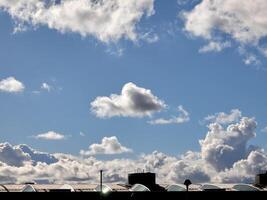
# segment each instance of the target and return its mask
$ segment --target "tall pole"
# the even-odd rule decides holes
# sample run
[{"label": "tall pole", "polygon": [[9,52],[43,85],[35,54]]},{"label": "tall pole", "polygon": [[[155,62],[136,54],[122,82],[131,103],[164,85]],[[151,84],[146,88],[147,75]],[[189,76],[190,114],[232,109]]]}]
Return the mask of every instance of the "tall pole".
[{"label": "tall pole", "polygon": [[103,177],[103,170],[100,170],[100,191],[102,194],[103,183],[103,179],[102,181]]}]

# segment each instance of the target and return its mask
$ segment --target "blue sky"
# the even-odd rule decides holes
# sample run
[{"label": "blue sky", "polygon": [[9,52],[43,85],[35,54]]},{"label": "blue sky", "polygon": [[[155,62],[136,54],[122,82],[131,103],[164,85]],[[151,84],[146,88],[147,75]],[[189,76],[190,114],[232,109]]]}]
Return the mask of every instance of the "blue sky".
[{"label": "blue sky", "polygon": [[[199,49],[206,44],[208,40],[202,37],[193,36],[184,30],[185,21],[177,16],[183,10],[191,11],[200,1],[191,2],[184,5],[179,5],[176,0],[165,1],[159,0],[154,3],[155,14],[149,17],[143,17],[136,25],[137,33],[151,33],[157,35],[158,40],[151,43],[141,39],[137,41],[122,38],[115,42],[106,43],[93,36],[88,35],[84,37],[77,32],[68,32],[62,33],[45,25],[36,26],[28,25],[27,30],[21,32],[13,33],[15,23],[8,13],[2,10],[0,14],[0,59],[0,80],[10,77],[14,77],[25,85],[24,91],[19,93],[0,92],[0,125],[1,142],[9,142],[13,144],[27,144],[36,149],[47,152],[60,152],[78,155],[81,149],[87,149],[90,144],[99,143],[103,137],[116,136],[123,145],[134,150],[134,156],[143,153],[149,153],[156,150],[172,155],[179,155],[189,150],[200,151],[198,140],[204,138],[207,132],[207,126],[200,122],[209,115],[220,112],[228,113],[233,109],[239,109],[243,116],[255,117],[258,124],[256,131],[258,136],[250,142],[266,149],[266,134],[260,131],[267,126],[266,111],[267,95],[266,58],[256,50],[255,46],[243,43],[234,39],[227,33],[218,33],[223,40],[231,40],[232,46],[219,52],[200,53]],[[100,96],[109,96],[113,94],[120,94],[122,87],[129,81],[142,88],[150,89],[152,93],[167,104],[169,108],[158,113],[154,113],[152,117],[114,117],[103,119],[96,116],[90,109],[90,103]],[[152,125],[146,122],[160,117],[168,118],[172,115],[177,115],[176,109],[180,104],[190,115],[190,120],[184,123],[161,125]],[[64,140],[53,141],[36,139],[32,136],[52,131],[69,136]],[[260,63],[246,65],[243,60],[245,56],[239,54],[238,49],[241,46],[258,57]],[[43,82],[49,84],[52,88],[49,92],[40,88]],[[261,37],[260,43],[264,44],[265,37]],[[121,56],[117,54],[120,49],[124,50]],[[80,136],[81,131],[86,136]],[[41,91],[37,95],[34,91]]]}]

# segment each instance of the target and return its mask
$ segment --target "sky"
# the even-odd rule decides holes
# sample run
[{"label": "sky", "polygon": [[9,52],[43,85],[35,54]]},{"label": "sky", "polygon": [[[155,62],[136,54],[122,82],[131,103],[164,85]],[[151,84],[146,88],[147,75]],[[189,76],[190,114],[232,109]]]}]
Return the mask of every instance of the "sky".
[{"label": "sky", "polygon": [[[12,1],[0,0],[0,144],[0,182],[20,182],[42,178],[52,182],[81,181],[96,181],[95,172],[101,168],[108,170],[107,181],[112,182],[124,181],[126,172],[142,169],[159,173],[159,180],[163,182],[181,182],[185,178],[190,177],[197,182],[209,181],[218,182],[250,182],[258,171],[267,169],[266,141],[267,137],[267,94],[267,20],[265,16],[267,5],[266,0],[248,0],[241,3],[237,0],[153,0],[109,0],[105,1],[77,0],[18,0]],[[70,173],[59,170],[59,165]],[[126,168],[121,168],[121,162],[125,164]]]}]

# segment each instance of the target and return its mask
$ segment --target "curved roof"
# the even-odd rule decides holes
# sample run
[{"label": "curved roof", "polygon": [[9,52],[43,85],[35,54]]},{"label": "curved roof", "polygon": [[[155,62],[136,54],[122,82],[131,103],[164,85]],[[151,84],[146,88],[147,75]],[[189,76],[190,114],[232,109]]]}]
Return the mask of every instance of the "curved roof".
[{"label": "curved roof", "polygon": [[0,184],[0,188],[1,186],[5,192],[9,192],[8,188],[4,185],[2,184]]},{"label": "curved roof", "polygon": [[97,185],[95,189],[94,190],[99,192],[106,193],[113,191],[112,190],[112,188],[105,184],[103,184],[102,187],[102,192],[101,189],[101,185]]},{"label": "curved roof", "polygon": [[22,188],[21,192],[36,192],[35,188],[32,186],[32,185],[28,184],[26,185]]},{"label": "curved roof", "polygon": [[215,190],[224,189],[216,185],[212,184],[204,184],[199,188],[202,190]]},{"label": "curved roof", "polygon": [[70,190],[71,192],[75,192],[74,188],[70,185],[69,184],[65,184],[63,185],[58,189]]},{"label": "curved roof", "polygon": [[141,184],[137,184],[133,185],[129,190],[131,191],[138,192],[148,192],[151,190],[149,188]]},{"label": "curved roof", "polygon": [[238,191],[261,191],[259,189],[254,186],[246,184],[237,184],[233,186],[233,190],[234,189]]},{"label": "curved roof", "polygon": [[184,185],[180,184],[172,184],[174,185],[170,185],[165,188],[168,192],[177,191],[186,191],[186,189]]}]

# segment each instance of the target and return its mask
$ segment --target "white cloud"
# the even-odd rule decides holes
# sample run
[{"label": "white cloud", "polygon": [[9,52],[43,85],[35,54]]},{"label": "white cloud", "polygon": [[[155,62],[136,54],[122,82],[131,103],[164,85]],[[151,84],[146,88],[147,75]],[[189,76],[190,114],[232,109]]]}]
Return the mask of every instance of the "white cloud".
[{"label": "white cloud", "polygon": [[63,140],[67,138],[68,137],[62,134],[58,133],[57,133],[53,131],[49,131],[49,132],[36,135],[36,136],[33,137],[37,139],[50,140]]},{"label": "white cloud", "polygon": [[0,81],[0,91],[11,93],[15,93],[22,92],[24,91],[25,87],[22,82],[21,82],[17,80],[13,77],[8,77],[8,78],[1,80]]},{"label": "white cloud", "polygon": [[16,30],[24,30],[27,24],[31,25],[35,27],[44,25],[52,29],[58,30],[63,33],[68,32],[78,33],[83,36],[93,36],[104,43],[115,42],[123,38],[135,41],[139,39],[139,33],[137,33],[136,26],[143,16],[147,16],[148,17],[154,14],[154,0],[137,0],[139,1],[131,0],[127,1],[123,0],[63,0],[59,1],[51,0],[15,0],[11,1],[7,0],[0,0],[0,8],[8,13],[15,21],[17,25]]},{"label": "white cloud", "polygon": [[48,153],[37,151],[25,144],[21,144],[14,147],[17,147],[15,148],[22,149],[20,150],[24,152],[22,153],[28,154],[30,157],[33,165],[37,164],[37,162],[40,162],[50,164],[54,163],[58,161],[54,156]]},{"label": "white cloud", "polygon": [[244,158],[247,154],[247,144],[250,139],[256,137],[255,129],[256,129],[256,120],[252,118],[242,117],[239,123],[235,124],[231,124],[225,129],[218,123],[213,123],[208,126],[209,130],[204,140],[200,140],[201,150],[201,154],[202,158],[208,163],[212,165],[216,170],[220,171],[230,167],[237,161]]},{"label": "white cloud", "polygon": [[171,183],[183,183],[185,179],[190,179],[192,182],[197,183],[210,182],[214,174],[214,170],[207,165],[201,158],[199,153],[195,152],[189,151],[179,159],[177,159],[173,162],[171,163],[169,168],[165,170],[169,170],[166,174],[166,179]]},{"label": "white cloud", "polygon": [[257,174],[263,169],[267,170],[267,153],[262,150],[257,150],[259,151],[254,151],[250,152],[247,158],[237,161],[231,168],[219,173],[214,179],[218,181],[218,182],[231,183],[243,182],[247,183],[251,183],[255,178],[255,174]]},{"label": "white cloud", "polygon": [[264,0],[248,0],[240,2],[239,0],[204,0],[197,4],[192,11],[186,12],[184,14],[185,20],[185,30],[191,33],[196,36],[198,36],[209,39],[213,38],[213,34],[218,30],[228,34],[233,38],[238,41],[242,43],[248,43],[257,44],[261,38],[267,37],[267,20],[265,16],[265,12],[267,8],[267,2]]},{"label": "white cloud", "polygon": [[10,166],[20,167],[24,165],[28,162],[34,165],[38,162],[44,162],[48,164],[54,163],[58,161],[55,157],[47,153],[40,152],[36,151],[24,144],[13,146],[8,143],[0,143],[0,162],[3,162]]},{"label": "white cloud", "polygon": [[232,109],[230,113],[228,114],[227,114],[223,112],[217,113],[213,115],[208,115],[210,116],[205,117],[204,121],[209,121],[221,124],[227,124],[238,121],[242,116],[242,114],[240,110],[238,109]]},{"label": "white cloud", "polygon": [[243,61],[245,65],[251,65],[258,66],[262,63],[261,62],[256,55],[247,51],[244,46],[240,46],[239,48],[238,46],[238,53],[242,56],[244,57]]},{"label": "white cloud", "polygon": [[[195,152],[189,151],[179,157],[169,156],[163,153],[156,151],[149,154],[139,155],[137,158],[127,159],[122,158],[109,160],[100,160],[90,156],[80,157],[59,153],[53,154],[41,153],[25,145],[21,145],[13,146],[7,143],[0,144],[0,171],[1,183],[6,182],[11,183],[20,183],[37,180],[45,181],[51,183],[94,183],[98,182],[100,169],[104,170],[104,181],[107,183],[125,183],[127,180],[127,174],[139,170],[152,171],[157,173],[157,183],[183,183],[185,179],[189,178],[194,183],[212,182],[233,183],[241,182],[250,183],[254,181],[255,174],[262,170],[267,170],[267,154],[264,150],[257,147],[248,146],[250,139],[255,137],[256,122],[254,118],[243,117],[238,121],[233,123],[224,128],[221,123],[211,123],[208,127],[209,129],[204,139],[200,141],[201,148],[200,152]],[[106,148],[105,142],[101,142],[100,146]],[[91,148],[96,151],[100,148]]]},{"label": "white cloud", "polygon": [[63,90],[63,88],[59,86],[57,86],[56,81],[56,79],[52,79],[52,83],[43,82],[40,86],[39,90],[35,90],[31,92],[34,94],[39,95],[43,92],[59,92]]},{"label": "white cloud", "polygon": [[180,124],[188,122],[190,120],[189,113],[184,109],[182,105],[180,105],[177,110],[178,110],[179,114],[178,118],[177,116],[176,118],[175,116],[169,119],[167,119],[161,118],[149,121],[147,122],[154,125],[161,124],[159,125],[170,124]]},{"label": "white cloud", "polygon": [[80,154],[84,156],[88,156],[100,154],[117,154],[128,153],[132,152],[132,150],[128,148],[121,145],[117,138],[118,137],[113,136],[111,137],[104,137],[102,140],[101,144],[93,144],[89,146],[89,151],[80,150]]},{"label": "white cloud", "polygon": [[162,100],[158,99],[158,97],[154,96],[150,90],[143,88],[139,87],[132,83],[126,83],[123,87],[120,95],[114,94],[110,95],[110,97],[97,97],[91,104],[91,110],[97,117],[104,118],[108,117],[108,118],[116,116],[131,117],[138,117],[151,116],[153,113],[158,112],[165,108],[166,106]]},{"label": "white cloud", "polygon": [[23,165],[25,161],[30,161],[30,156],[22,151],[21,149],[16,146],[12,146],[8,143],[1,143],[0,146],[0,161],[5,163],[11,166],[18,166],[18,167]]},{"label": "white cloud", "polygon": [[[219,41],[226,35],[233,39],[238,45],[243,46],[256,47],[257,50],[261,45],[260,40],[267,37],[267,21],[266,17],[267,1],[263,0],[248,0],[244,1],[236,0],[203,0],[198,3],[195,6],[192,10],[182,12],[182,16],[185,22],[184,29],[187,32],[196,37],[200,37],[206,39],[209,43],[206,48],[202,49],[202,51],[213,49],[220,51],[222,50],[215,42],[212,46],[210,42]],[[248,64],[256,62],[254,58],[250,57],[250,59],[246,59],[245,63]]]},{"label": "white cloud", "polygon": [[156,34],[149,32],[147,32],[140,37],[145,41],[149,43],[155,43],[159,41],[159,36]]},{"label": "white cloud", "polygon": [[42,90],[46,90],[46,91],[50,92],[52,87],[47,83],[42,83],[41,88]]},{"label": "white cloud", "polygon": [[253,54],[250,54],[246,56],[243,61],[246,65],[259,65],[261,63],[259,59]]},{"label": "white cloud", "polygon": [[223,49],[231,47],[231,43],[228,41],[222,43],[220,42],[215,41],[211,41],[206,45],[204,46],[200,49],[199,50],[200,53],[215,52],[221,52]]}]

